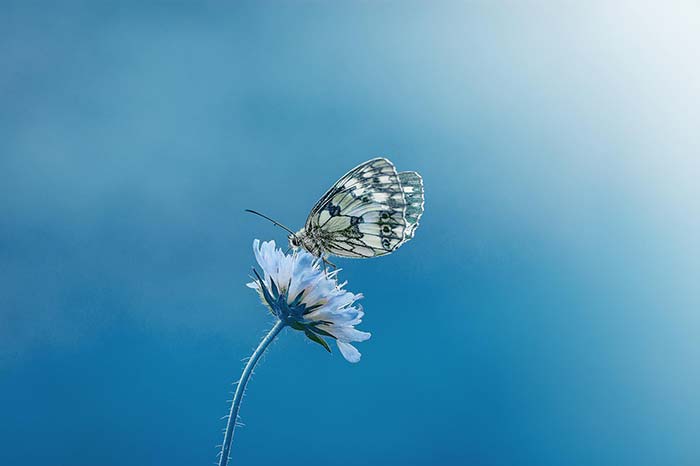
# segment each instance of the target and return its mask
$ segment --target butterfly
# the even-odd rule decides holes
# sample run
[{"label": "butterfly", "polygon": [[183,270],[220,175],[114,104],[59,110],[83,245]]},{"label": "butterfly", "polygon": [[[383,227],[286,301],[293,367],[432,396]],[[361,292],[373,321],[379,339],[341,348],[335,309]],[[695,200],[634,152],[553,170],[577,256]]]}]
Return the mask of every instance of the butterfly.
[{"label": "butterfly", "polygon": [[325,261],[330,255],[351,258],[371,258],[389,254],[413,238],[424,210],[424,193],[422,177],[415,171],[398,172],[391,161],[380,157],[362,163],[345,174],[322,196],[312,209],[303,228],[295,232],[266,216],[252,210],[248,211],[266,218],[291,233],[288,237],[290,249],[302,248],[317,257],[322,257]]}]

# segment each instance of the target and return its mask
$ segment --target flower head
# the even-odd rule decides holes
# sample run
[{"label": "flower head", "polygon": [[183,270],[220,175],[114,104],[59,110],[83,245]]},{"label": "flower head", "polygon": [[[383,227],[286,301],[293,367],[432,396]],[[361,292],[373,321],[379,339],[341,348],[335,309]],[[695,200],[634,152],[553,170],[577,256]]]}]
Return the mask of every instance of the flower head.
[{"label": "flower head", "polygon": [[320,259],[302,250],[285,255],[281,249],[277,249],[274,241],[261,243],[257,238],[253,244],[255,256],[263,271],[262,277],[255,270],[256,280],[246,285],[257,290],[262,300],[276,317],[296,330],[303,331],[308,338],[330,350],[324,337],[335,339],[338,347],[345,359],[354,363],[360,361],[361,353],[350,343],[364,341],[370,338],[370,333],[357,330],[353,326],[360,324],[364,314],[360,305],[354,306],[355,301],[362,298],[362,294],[355,294],[343,289],[344,283],[339,284],[336,278],[338,270],[327,274],[320,264]]}]

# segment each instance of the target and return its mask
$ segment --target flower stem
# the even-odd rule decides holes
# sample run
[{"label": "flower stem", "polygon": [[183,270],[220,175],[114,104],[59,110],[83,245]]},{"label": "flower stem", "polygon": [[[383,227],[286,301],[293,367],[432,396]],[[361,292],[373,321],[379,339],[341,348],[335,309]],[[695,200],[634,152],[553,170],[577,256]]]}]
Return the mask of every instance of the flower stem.
[{"label": "flower stem", "polygon": [[230,450],[234,432],[236,425],[241,402],[247,384],[258,361],[269,345],[284,327],[287,323],[278,319],[274,326],[263,339],[255,350],[244,368],[236,389],[228,418],[221,454],[219,461],[219,466],[226,466],[228,463]]}]

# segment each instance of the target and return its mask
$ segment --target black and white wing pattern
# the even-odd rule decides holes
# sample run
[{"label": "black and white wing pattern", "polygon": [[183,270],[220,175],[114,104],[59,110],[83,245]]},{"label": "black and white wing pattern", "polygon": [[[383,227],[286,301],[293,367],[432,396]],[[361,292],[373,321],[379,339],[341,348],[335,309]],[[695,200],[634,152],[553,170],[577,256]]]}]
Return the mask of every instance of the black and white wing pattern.
[{"label": "black and white wing pattern", "polygon": [[406,208],[404,217],[406,221],[406,228],[404,242],[412,239],[417,228],[424,209],[424,194],[422,177],[416,172],[411,171],[409,172],[402,172],[398,174],[404,195]]},{"label": "black and white wing pattern", "polygon": [[304,228],[306,236],[313,241],[319,252],[339,256],[357,258],[367,258],[389,254],[413,237],[423,211],[424,200],[422,178],[415,172],[397,172],[393,164],[385,158],[377,158],[368,161],[351,170],[339,180],[324,194],[311,211]]}]

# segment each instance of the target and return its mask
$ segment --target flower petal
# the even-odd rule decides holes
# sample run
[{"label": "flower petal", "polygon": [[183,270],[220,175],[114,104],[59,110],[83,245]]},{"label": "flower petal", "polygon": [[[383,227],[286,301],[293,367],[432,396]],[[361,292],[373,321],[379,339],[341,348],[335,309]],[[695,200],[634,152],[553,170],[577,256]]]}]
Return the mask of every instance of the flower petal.
[{"label": "flower petal", "polygon": [[351,326],[341,326],[320,324],[318,328],[334,336],[338,341],[351,342],[361,342],[370,339],[372,333],[360,331]]},{"label": "flower petal", "polygon": [[340,351],[343,356],[348,362],[355,363],[359,362],[361,357],[361,353],[352,345],[339,340],[336,342]]}]

